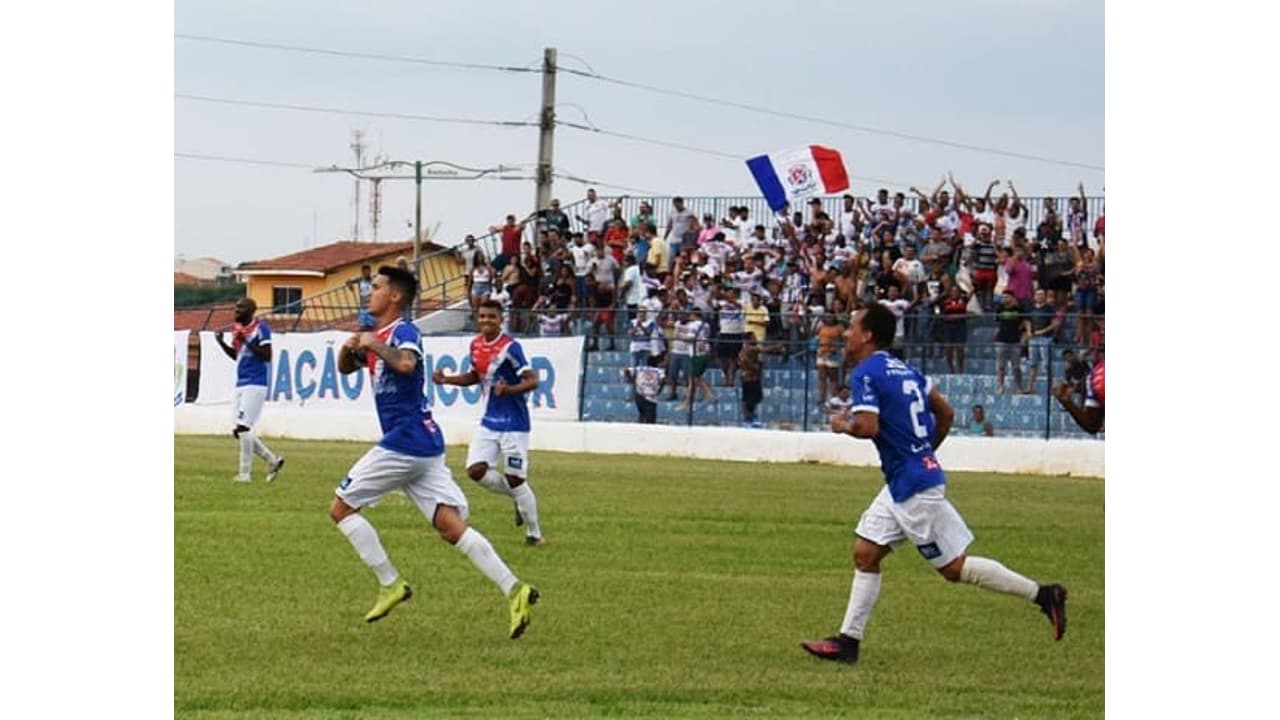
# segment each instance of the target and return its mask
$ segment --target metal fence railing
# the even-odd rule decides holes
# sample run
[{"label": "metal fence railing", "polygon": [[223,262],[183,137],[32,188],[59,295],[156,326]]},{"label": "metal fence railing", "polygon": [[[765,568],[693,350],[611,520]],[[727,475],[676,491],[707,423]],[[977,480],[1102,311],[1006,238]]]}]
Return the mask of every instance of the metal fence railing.
[{"label": "metal fence railing", "polygon": [[[927,321],[939,319],[917,316],[904,326],[905,335],[894,351],[936,381],[957,410],[956,433],[983,434],[988,421],[995,436],[1044,437],[1092,437],[1080,430],[1052,396],[1053,386],[1069,378],[1080,397],[1090,361],[1101,348],[1097,334],[1076,344],[1076,328],[1081,322],[1098,323],[1097,317],[1071,314],[1065,317],[1056,336],[1040,342],[997,343],[995,317],[989,314],[964,319],[963,342],[942,342]],[[754,413],[744,403],[742,379],[734,361],[741,338],[721,338],[709,322],[706,352],[699,364],[674,359],[674,329],[662,329],[662,343],[666,351],[657,362],[669,379],[676,374],[675,384],[664,385],[657,413],[658,423],[682,425],[748,425],[805,431],[826,429],[830,420],[825,405],[835,388],[847,382],[852,364],[843,356],[843,338],[838,366],[819,362],[818,343],[809,327],[789,328],[775,313],[760,345],[762,362],[761,401]],[[626,310],[511,310],[504,315],[504,330],[517,337],[584,336],[580,412],[582,420],[634,422],[640,417],[631,384],[622,371],[640,362],[632,350]],[[690,393],[688,369],[702,370]],[[473,322],[457,322],[472,330]],[[980,422],[975,417],[978,411],[986,415]],[[466,309],[446,312],[470,313]]]}]

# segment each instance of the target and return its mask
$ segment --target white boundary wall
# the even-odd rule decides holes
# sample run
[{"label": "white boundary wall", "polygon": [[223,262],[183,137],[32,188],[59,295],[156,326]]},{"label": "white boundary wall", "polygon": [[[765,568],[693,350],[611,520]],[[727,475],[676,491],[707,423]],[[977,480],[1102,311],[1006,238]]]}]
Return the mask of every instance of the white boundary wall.
[{"label": "white boundary wall", "polygon": [[[614,423],[535,421],[531,439],[533,450],[667,456],[758,462],[817,462],[848,465],[879,465],[873,443],[835,434],[718,427],[684,427]],[[1065,439],[1049,440],[951,435],[937,455],[946,470],[1104,477],[1104,441]],[[381,436],[375,415],[372,411],[266,406],[258,430],[265,436],[376,442]],[[175,409],[174,429],[177,434],[230,434],[231,405],[183,405]],[[476,425],[473,419],[436,417],[450,445],[468,445]],[[639,432],[644,434],[643,447],[637,440]]]}]

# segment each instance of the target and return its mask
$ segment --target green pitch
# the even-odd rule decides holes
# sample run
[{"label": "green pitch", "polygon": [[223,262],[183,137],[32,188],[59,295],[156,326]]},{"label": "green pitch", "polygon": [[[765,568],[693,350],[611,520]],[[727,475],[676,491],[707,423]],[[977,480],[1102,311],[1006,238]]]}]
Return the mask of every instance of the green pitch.
[{"label": "green pitch", "polygon": [[459,552],[438,539],[414,507],[399,494],[366,511],[396,566],[414,587],[414,597],[377,624],[360,620],[376,595],[376,581],[326,515],[333,488],[368,444],[268,439],[289,460],[277,483],[266,485],[262,461],[256,460],[253,485],[232,483],[237,448],[232,438],[175,436],[175,713],[189,718],[670,717],[1066,718],[1102,716],[1104,707],[1104,490],[1102,480],[951,473],[948,493],[978,537],[971,549],[1041,581],[1063,581],[1070,589],[1068,635],[1052,643],[1049,624],[1030,602],[945,582],[911,549],[885,560],[883,588],[856,667],[826,663],[804,654],[798,643],[834,633],[844,613],[850,584],[852,527],[881,484],[877,469],[535,452],[531,468],[548,546],[528,549],[513,522],[511,501],[475,486],[460,471],[466,449],[450,447],[449,462],[472,504],[472,520],[520,577],[539,586],[543,598],[523,639],[510,641],[505,599]]}]

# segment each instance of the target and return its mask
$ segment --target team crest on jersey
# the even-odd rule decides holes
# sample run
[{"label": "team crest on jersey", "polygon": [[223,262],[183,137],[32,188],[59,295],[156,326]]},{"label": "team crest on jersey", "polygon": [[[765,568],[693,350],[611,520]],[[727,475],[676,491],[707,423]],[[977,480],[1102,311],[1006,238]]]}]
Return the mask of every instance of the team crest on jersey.
[{"label": "team crest on jersey", "polygon": [[940,469],[940,465],[932,455],[922,458],[922,462],[926,470],[935,471]]}]

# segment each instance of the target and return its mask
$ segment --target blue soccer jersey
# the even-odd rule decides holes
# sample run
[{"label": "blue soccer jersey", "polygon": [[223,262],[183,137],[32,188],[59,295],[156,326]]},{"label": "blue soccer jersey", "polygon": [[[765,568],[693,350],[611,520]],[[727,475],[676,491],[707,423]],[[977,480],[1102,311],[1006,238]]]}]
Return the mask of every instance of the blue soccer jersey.
[{"label": "blue soccer jersey", "polygon": [[849,412],[873,412],[879,415],[879,433],[873,440],[880,456],[882,471],[894,502],[901,502],[928,488],[945,484],[945,474],[934,456],[933,441],[936,423],[927,399],[933,383],[913,367],[883,351],[877,351],[852,370],[849,384],[853,394],[853,405]]},{"label": "blue soccer jersey", "polygon": [[269,362],[260,359],[250,349],[271,345],[271,331],[268,324],[262,320],[255,320],[243,328],[243,342],[237,342],[235,349],[237,354],[237,387],[251,385],[268,386]]},{"label": "blue soccer jersey", "polygon": [[470,345],[470,355],[472,364],[479,376],[487,401],[481,425],[496,432],[530,432],[530,421],[526,394],[497,396],[493,392],[494,383],[502,379],[509,387],[521,382],[520,374],[531,368],[518,341],[503,333],[492,341],[486,341],[482,334],[474,338]]},{"label": "blue soccer jersey", "polygon": [[444,435],[433,419],[429,402],[424,393],[425,376],[419,330],[413,324],[398,320],[376,332],[379,341],[394,349],[411,351],[418,359],[412,373],[401,374],[386,367],[382,359],[372,352],[367,353],[366,361],[375,395],[375,403],[383,435],[379,445],[388,450],[418,457],[433,457],[445,453]]}]

